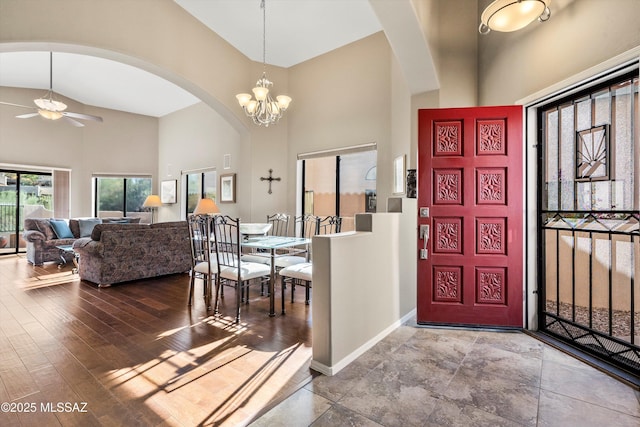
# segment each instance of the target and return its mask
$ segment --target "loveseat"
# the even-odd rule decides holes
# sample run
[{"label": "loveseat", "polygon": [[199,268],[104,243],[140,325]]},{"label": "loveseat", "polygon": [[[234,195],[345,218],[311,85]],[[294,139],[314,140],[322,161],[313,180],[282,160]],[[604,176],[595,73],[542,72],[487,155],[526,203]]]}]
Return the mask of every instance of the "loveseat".
[{"label": "loveseat", "polygon": [[190,271],[191,265],[191,251],[187,221],[174,221],[151,224],[99,224],[94,226],[91,237],[77,239],[73,245],[73,249],[79,256],[79,275],[82,280],[93,282],[104,288],[116,283]]},{"label": "loveseat", "polygon": [[[62,255],[68,262],[73,256],[72,252],[64,253],[56,246],[71,245],[79,238],[90,235],[92,227],[98,222],[108,223],[113,222],[119,222],[136,223],[140,221],[140,218],[123,217],[121,218],[104,218],[99,220],[96,218],[57,220],[66,222],[71,234],[61,238],[57,235],[53,228],[51,219],[45,218],[25,218],[24,223],[23,239],[27,242],[27,261],[34,265],[41,265],[45,262],[60,262]],[[85,232],[81,232],[81,224],[83,230],[88,230]]]}]

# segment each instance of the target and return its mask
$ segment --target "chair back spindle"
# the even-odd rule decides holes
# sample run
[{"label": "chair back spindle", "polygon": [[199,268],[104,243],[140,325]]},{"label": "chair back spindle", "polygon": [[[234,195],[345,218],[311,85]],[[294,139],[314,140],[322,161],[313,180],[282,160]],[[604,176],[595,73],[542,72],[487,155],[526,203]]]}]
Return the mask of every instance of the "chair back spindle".
[{"label": "chair back spindle", "polygon": [[237,267],[239,256],[241,252],[240,223],[240,219],[234,219],[228,216],[220,216],[214,217],[214,229],[215,249],[218,265],[221,267]]},{"label": "chair back spindle", "polygon": [[295,217],[296,230],[296,234],[300,237],[307,238],[311,239],[314,235],[319,234],[320,226],[320,218],[313,215],[307,214]]},{"label": "chair back spindle", "polygon": [[267,234],[274,236],[289,236],[289,227],[290,215],[282,213],[278,213],[267,216],[267,223],[273,224],[271,228]]},{"label": "chair back spindle", "polygon": [[338,216],[328,216],[319,220],[319,232],[316,234],[323,234],[321,235],[328,234],[339,233],[341,230],[342,218]]}]

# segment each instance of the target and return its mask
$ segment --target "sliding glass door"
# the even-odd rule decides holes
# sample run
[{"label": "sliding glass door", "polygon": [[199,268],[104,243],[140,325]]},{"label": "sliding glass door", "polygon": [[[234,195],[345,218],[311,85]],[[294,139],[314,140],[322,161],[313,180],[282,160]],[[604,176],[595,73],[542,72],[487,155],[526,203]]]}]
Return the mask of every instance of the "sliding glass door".
[{"label": "sliding glass door", "polygon": [[26,251],[26,244],[21,235],[25,218],[48,218],[53,217],[53,198],[52,175],[48,173],[38,173],[22,171],[0,170],[0,254],[14,254]]}]

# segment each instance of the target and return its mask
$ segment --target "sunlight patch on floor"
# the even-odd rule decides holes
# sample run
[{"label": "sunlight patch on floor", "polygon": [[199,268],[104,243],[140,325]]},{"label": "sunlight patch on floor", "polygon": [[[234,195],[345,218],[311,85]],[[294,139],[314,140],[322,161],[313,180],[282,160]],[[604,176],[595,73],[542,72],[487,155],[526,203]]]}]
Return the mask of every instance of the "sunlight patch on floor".
[{"label": "sunlight patch on floor", "polygon": [[[105,381],[116,395],[136,399],[143,398],[148,400],[150,407],[165,399],[187,399],[194,404],[202,393],[213,393],[219,396],[215,399],[221,403],[216,408],[204,407],[198,419],[201,424],[215,424],[221,421],[256,413],[273,399],[303,365],[310,363],[308,351],[301,342],[280,351],[262,351],[251,348],[243,344],[232,345],[235,335],[229,337],[201,346],[178,352],[167,350],[161,356],[135,366],[111,371],[106,375]],[[246,372],[248,366],[254,366],[254,372],[248,377],[240,372]],[[194,412],[191,416],[198,417]]]},{"label": "sunlight patch on floor", "polygon": [[16,285],[20,288],[26,290],[58,285],[72,282],[79,281],[80,277],[76,274],[67,271],[42,275],[36,277],[32,277],[16,281]]}]

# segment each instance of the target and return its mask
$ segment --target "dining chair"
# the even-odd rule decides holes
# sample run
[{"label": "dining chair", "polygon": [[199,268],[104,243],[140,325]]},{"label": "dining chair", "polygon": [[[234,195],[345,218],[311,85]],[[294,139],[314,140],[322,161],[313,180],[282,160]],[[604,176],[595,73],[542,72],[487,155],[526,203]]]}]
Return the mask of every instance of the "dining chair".
[{"label": "dining chair", "polygon": [[295,289],[296,285],[305,285],[305,304],[309,306],[312,277],[312,263],[308,262],[296,264],[281,269],[279,273],[281,278],[281,313],[285,315],[285,296],[286,284],[288,281],[291,285],[291,303],[294,303]]},{"label": "dining chair", "polygon": [[249,303],[249,286],[252,279],[260,279],[261,282],[270,278],[270,266],[266,264],[246,261],[241,261],[242,247],[242,241],[240,233],[240,219],[219,215],[213,218],[213,229],[215,254],[218,271],[216,288],[220,287],[222,280],[234,283],[236,294],[236,310],[235,321],[239,324],[241,303]]},{"label": "dining chair", "polygon": [[[267,233],[270,236],[289,236],[289,227],[290,215],[285,213],[276,213],[271,215],[267,215],[267,223],[273,225]],[[265,263],[265,264],[270,265],[271,258],[267,252],[255,252],[243,256],[243,260],[247,258],[248,261]],[[281,251],[278,251],[278,255],[288,254],[291,250],[285,249]],[[264,282],[261,286],[261,295],[265,295]]]},{"label": "dining chair", "polygon": [[[195,279],[199,278],[203,280],[203,294],[207,308],[207,310],[211,310],[211,291],[214,278],[217,277],[218,269],[215,261],[211,257],[213,247],[211,222],[213,218],[205,215],[190,215],[187,219],[190,239],[191,253],[191,265],[189,295],[188,306],[193,304]],[[216,293],[215,298],[217,311],[218,289],[216,286]]]},{"label": "dining chair", "polygon": [[[319,234],[320,228],[320,218],[316,216],[307,214],[294,217],[295,229],[299,237],[312,239],[314,235]],[[297,249],[290,251],[291,255],[284,255],[278,256],[275,260],[275,265],[276,269],[284,268],[293,265],[310,261],[309,260],[309,251]]]},{"label": "dining chair", "polygon": [[[278,213],[271,215],[267,215],[267,223],[271,224],[272,226],[266,234],[270,236],[288,236],[290,215],[283,213]],[[242,255],[242,260],[244,261],[257,262],[270,265],[270,256],[267,252],[257,251],[254,250]],[[264,290],[262,290],[262,294],[264,294]]]},{"label": "dining chair", "polygon": [[320,218],[316,216],[308,214],[303,215],[294,217],[295,230],[296,234],[300,237],[307,238],[311,238],[315,235],[319,233],[320,227],[320,223],[319,225]]},{"label": "dining chair", "polygon": [[273,224],[271,228],[267,233],[268,235],[277,236],[289,236],[289,227],[290,215],[283,213],[276,213],[271,215],[267,215],[267,223]]},{"label": "dining chair", "polygon": [[[291,283],[291,302],[294,302],[295,287],[299,285],[305,286],[305,304],[309,305],[312,280],[312,265],[311,258],[308,254],[307,257],[282,257],[281,269],[278,271],[281,277],[282,309],[284,315],[284,305],[286,284]],[[324,218],[316,217],[315,233],[308,238],[312,238],[315,235],[321,235],[341,232],[342,218],[338,216],[328,216]]]},{"label": "dining chair", "polygon": [[338,216],[327,216],[327,217],[320,219],[318,227],[318,234],[328,234],[339,233],[341,230],[342,218]]}]

